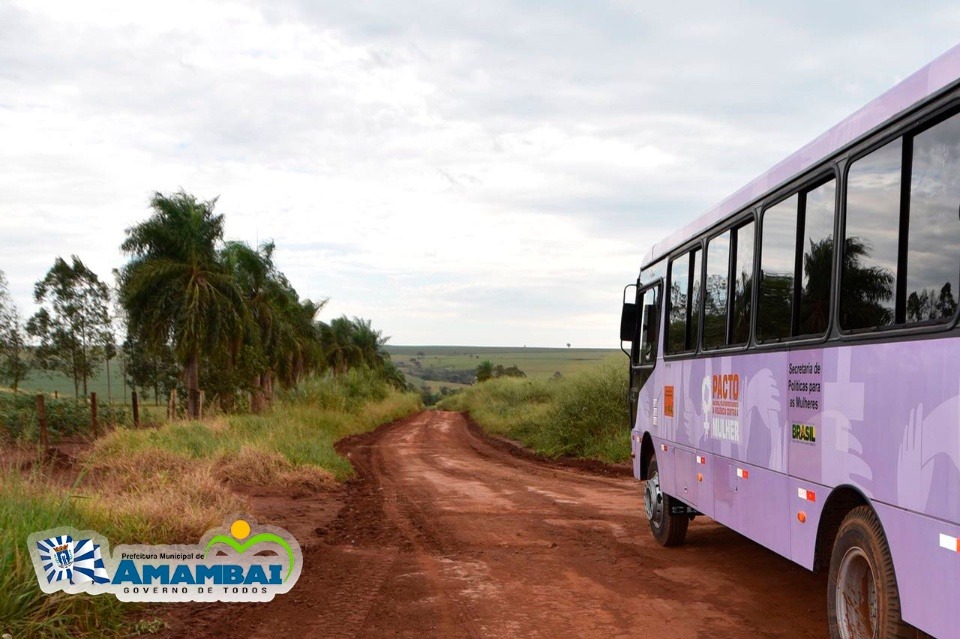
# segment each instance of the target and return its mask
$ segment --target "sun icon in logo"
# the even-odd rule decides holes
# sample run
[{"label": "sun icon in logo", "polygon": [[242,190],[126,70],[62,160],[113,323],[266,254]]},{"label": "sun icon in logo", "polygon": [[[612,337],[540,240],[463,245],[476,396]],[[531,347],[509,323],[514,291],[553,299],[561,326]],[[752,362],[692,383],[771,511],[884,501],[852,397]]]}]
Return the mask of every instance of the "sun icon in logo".
[{"label": "sun icon in logo", "polygon": [[244,520],[240,519],[233,522],[230,528],[232,536],[239,540],[242,540],[249,536],[251,529],[249,524]]},{"label": "sun icon in logo", "polygon": [[224,535],[216,535],[209,540],[204,552],[208,552],[215,545],[221,543],[233,548],[237,553],[241,555],[254,546],[263,543],[270,543],[278,545],[286,554],[289,562],[288,569],[283,581],[289,577],[293,570],[295,559],[293,550],[287,541],[281,537],[271,532],[261,532],[250,537],[252,530],[250,524],[242,519],[237,519],[230,526],[230,536]]}]

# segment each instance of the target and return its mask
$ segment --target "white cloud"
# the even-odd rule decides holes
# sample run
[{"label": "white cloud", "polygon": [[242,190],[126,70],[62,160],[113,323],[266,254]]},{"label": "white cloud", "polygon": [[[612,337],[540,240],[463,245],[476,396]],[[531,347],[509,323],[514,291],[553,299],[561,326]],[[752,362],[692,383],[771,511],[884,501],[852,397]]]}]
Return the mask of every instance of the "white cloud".
[{"label": "white cloud", "polygon": [[277,260],[303,295],[332,298],[326,314],[364,315],[400,343],[615,345],[620,288],[634,277],[648,245],[722,198],[953,43],[960,15],[949,3],[868,5],[698,3],[681,11],[663,3],[455,3],[213,2],[186,2],[0,3],[0,269],[7,272],[18,301],[30,311],[29,291],[57,255],[76,253],[103,276],[124,261],[118,250],[125,229],[144,217],[151,192],[185,189],[203,198],[218,197],[231,239],[277,241]]}]

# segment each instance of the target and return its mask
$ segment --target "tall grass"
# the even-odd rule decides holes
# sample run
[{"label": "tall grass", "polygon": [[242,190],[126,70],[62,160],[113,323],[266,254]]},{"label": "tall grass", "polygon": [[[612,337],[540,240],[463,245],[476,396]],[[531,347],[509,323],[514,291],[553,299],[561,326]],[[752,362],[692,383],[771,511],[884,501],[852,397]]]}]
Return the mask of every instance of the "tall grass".
[{"label": "tall grass", "polygon": [[[68,495],[52,493],[38,474],[23,476],[17,471],[0,470],[0,633],[10,633],[14,637],[71,637],[80,635],[99,636],[120,636],[124,629],[124,605],[111,596],[67,595],[61,593],[46,595],[37,586],[37,578],[26,547],[26,539],[29,534],[58,526],[70,525],[80,530],[92,528],[91,522]],[[125,536],[123,519],[98,521],[99,531],[112,539]]]},{"label": "tall grass", "polygon": [[609,462],[618,462],[629,459],[630,449],[627,407],[628,378],[625,367],[606,363],[566,378],[548,380],[500,378],[478,384],[439,403],[439,409],[468,411],[472,418],[486,430],[512,438],[542,454],[553,457],[568,456],[597,459]]},{"label": "tall grass", "polygon": [[329,378],[309,380],[295,393],[282,397],[267,414],[218,417],[205,422],[180,422],[143,430],[118,429],[96,441],[85,458],[79,478],[71,488],[58,485],[41,468],[30,473],[0,467],[0,632],[18,636],[97,636],[132,632],[128,615],[131,608],[111,596],[45,595],[39,590],[25,542],[28,534],[57,526],[97,530],[114,545],[122,543],[192,543],[228,515],[246,510],[246,500],[233,488],[246,485],[279,487],[289,491],[311,492],[354,473],[348,461],[336,455],[333,444],[347,435],[363,432],[421,409],[419,394],[398,394],[371,374],[358,370],[335,380]]}]

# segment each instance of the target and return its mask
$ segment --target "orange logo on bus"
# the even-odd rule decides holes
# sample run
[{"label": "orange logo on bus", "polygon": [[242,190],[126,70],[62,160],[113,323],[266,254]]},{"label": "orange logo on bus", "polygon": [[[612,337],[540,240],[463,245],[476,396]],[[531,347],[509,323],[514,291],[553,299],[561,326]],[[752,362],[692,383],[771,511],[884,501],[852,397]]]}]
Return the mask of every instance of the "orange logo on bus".
[{"label": "orange logo on bus", "polygon": [[740,380],[739,375],[735,373],[733,374],[720,374],[712,376],[712,398],[717,399],[739,401]]}]

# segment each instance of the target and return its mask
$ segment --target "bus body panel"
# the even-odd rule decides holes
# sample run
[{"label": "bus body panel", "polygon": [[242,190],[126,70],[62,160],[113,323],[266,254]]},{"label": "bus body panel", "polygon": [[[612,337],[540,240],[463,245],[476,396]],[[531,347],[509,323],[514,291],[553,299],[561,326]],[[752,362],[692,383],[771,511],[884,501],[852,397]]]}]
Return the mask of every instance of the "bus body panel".
[{"label": "bus body panel", "polygon": [[[634,432],[640,437],[646,430],[661,443],[685,446],[696,454],[704,452],[825,486],[852,485],[870,499],[953,522],[960,522],[960,340],[943,338],[728,356],[662,362],[640,392],[641,406]],[[661,461],[661,476],[677,472]],[[664,396],[673,395],[672,406],[665,404]]]},{"label": "bus body panel", "polygon": [[822,511],[830,492],[828,488],[806,480],[790,477],[788,483],[788,516],[790,528],[790,551],[789,558],[809,570],[814,568],[817,538]]},{"label": "bus body panel", "polygon": [[698,507],[702,478],[698,479],[697,464],[697,454],[691,449],[678,446],[674,450],[674,462],[675,476],[674,483],[676,495],[689,505],[697,509]]},{"label": "bus body panel", "polygon": [[960,608],[957,604],[957,596],[960,591],[960,550],[956,544],[960,534],[960,526],[876,502],[874,507],[882,523],[892,556],[900,595],[902,616],[905,621],[936,637],[947,638],[960,638]]},{"label": "bus body panel", "polygon": [[674,496],[678,496],[678,491],[676,487],[676,480],[674,457],[676,450],[672,442],[653,436],[656,457],[660,468],[659,475],[660,486],[663,493]]},{"label": "bus body panel", "polygon": [[936,636],[958,636],[960,606],[945,608],[960,590],[960,552],[939,547],[940,536],[960,537],[960,339],[948,336],[880,343],[846,344],[772,352],[756,352],[660,362],[639,394],[641,407],[634,430],[637,478],[640,474],[640,442],[645,431],[653,437],[664,492],[810,570],[814,564],[820,514],[832,489],[843,484],[859,490],[877,512],[889,540],[903,603],[903,619]]},{"label": "bus body panel", "polygon": [[790,557],[789,517],[787,513],[788,501],[788,477],[783,474],[747,464],[738,461],[731,478],[738,483],[737,505],[739,525],[736,530],[750,537],[770,549],[782,555]]}]

